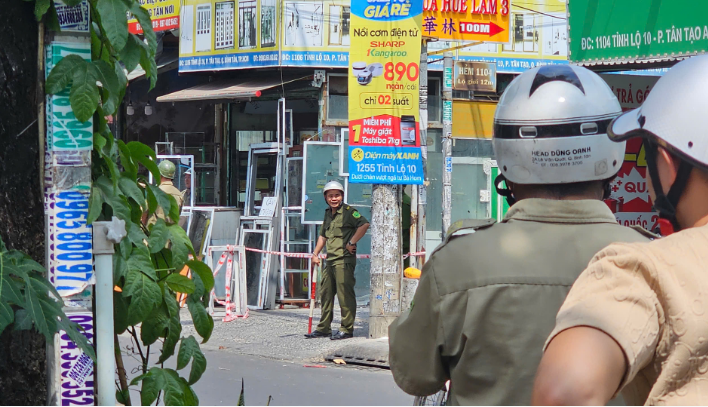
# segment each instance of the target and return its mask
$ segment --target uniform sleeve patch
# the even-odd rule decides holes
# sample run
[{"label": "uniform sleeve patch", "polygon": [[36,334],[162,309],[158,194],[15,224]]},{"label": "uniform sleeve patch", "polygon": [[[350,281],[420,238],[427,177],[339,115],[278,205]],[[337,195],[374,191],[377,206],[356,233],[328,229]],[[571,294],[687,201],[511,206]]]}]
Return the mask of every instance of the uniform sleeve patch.
[{"label": "uniform sleeve patch", "polygon": [[357,219],[361,217],[361,215],[358,211],[354,211],[352,215],[355,219]]}]

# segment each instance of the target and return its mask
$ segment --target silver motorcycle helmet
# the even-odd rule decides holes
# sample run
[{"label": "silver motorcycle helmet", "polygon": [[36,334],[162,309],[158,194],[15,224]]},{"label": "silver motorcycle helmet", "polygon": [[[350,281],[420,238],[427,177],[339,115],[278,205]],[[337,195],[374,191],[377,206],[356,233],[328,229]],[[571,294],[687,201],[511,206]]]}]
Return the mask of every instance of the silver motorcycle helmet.
[{"label": "silver motorcycle helmet", "polygon": [[610,88],[598,75],[582,67],[567,65],[549,65],[528,70],[513,80],[503,94],[497,107],[494,120],[493,144],[498,166],[506,179],[516,184],[564,184],[611,179],[619,172],[624,159],[625,143],[614,143],[607,137],[607,129],[611,121],[622,113],[620,104]]}]

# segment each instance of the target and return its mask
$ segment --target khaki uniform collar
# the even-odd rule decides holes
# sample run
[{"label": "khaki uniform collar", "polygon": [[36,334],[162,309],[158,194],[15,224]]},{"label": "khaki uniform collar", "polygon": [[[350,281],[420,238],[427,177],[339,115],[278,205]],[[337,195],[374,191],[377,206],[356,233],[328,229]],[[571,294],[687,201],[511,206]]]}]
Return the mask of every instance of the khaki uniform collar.
[{"label": "khaki uniform collar", "polygon": [[502,223],[512,220],[532,221],[551,223],[579,224],[594,223],[606,223],[617,224],[615,216],[604,202],[597,200],[555,200],[531,198],[522,200],[518,202],[509,209]]},{"label": "khaki uniform collar", "polygon": [[168,181],[164,181],[159,185],[163,185],[174,186],[173,181],[169,180]]}]

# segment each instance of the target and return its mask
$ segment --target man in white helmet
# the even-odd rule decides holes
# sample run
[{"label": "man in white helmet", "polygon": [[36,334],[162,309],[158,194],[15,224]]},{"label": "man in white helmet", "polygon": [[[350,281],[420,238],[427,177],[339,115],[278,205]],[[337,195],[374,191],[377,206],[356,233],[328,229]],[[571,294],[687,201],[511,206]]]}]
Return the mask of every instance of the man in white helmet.
[{"label": "man in white helmet", "polygon": [[602,200],[609,193],[608,184],[622,166],[625,145],[612,143],[606,135],[607,124],[622,112],[618,101],[602,79],[587,69],[566,65],[536,68],[523,73],[512,82],[502,96],[496,110],[493,142],[497,161],[503,176],[494,183],[506,182],[508,189],[500,190],[513,205],[499,225],[492,220],[467,220],[454,223],[444,241],[426,263],[412,305],[389,327],[390,365],[396,383],[409,394],[425,397],[438,391],[450,380],[449,405],[526,405],[530,403],[534,376],[541,358],[544,340],[553,328],[555,316],[571,286],[595,253],[615,241],[648,241],[648,234],[618,225],[612,212]]},{"label": "man in white helmet", "polygon": [[559,313],[537,376],[533,402],[539,404],[601,405],[620,391],[629,404],[662,405],[708,405],[708,99],[708,56],[697,56],[679,63],[660,79],[641,107],[616,118],[608,130],[609,137],[618,142],[637,136],[644,138],[652,199],[662,219],[662,234],[670,236],[649,243],[613,244],[597,254],[573,287]]},{"label": "man in white helmet", "polygon": [[[356,299],[354,290],[357,242],[364,236],[369,226],[369,222],[354,208],[343,202],[344,188],[339,182],[331,181],[325,185],[323,191],[324,197],[329,207],[325,212],[320,234],[312,258],[313,263],[320,264],[319,254],[326,245],[327,252],[327,263],[322,275],[319,287],[321,295],[322,307],[322,313],[320,321],[315,331],[304,336],[308,338],[330,337],[334,341],[353,337],[354,324],[356,311]],[[341,325],[337,333],[331,334],[331,325],[333,317],[334,296],[335,292],[339,301],[342,316]]]}]

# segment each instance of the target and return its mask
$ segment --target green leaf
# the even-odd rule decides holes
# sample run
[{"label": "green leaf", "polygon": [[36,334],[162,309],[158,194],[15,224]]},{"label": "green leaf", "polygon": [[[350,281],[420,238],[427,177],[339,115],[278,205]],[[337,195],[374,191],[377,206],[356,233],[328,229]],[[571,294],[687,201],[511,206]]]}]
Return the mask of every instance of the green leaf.
[{"label": "green leaf", "polygon": [[127,177],[136,182],[137,178],[137,171],[136,164],[133,163],[131,156],[130,151],[122,140],[116,140],[119,149],[120,163],[123,167],[124,171],[124,176],[129,176]]},{"label": "green leaf", "polygon": [[190,294],[187,298],[187,303],[196,331],[203,339],[202,343],[206,343],[212,334],[214,323],[212,317],[208,314],[206,309],[199,299]]},{"label": "green leaf", "polygon": [[103,200],[101,190],[95,187],[92,187],[90,196],[89,201],[89,212],[87,222],[90,225],[94,223],[98,218],[101,214],[102,210]]},{"label": "green leaf", "polygon": [[57,94],[64,90],[72,80],[74,72],[79,66],[84,66],[88,63],[79,56],[75,54],[70,54],[61,59],[52,69],[46,80],[45,89],[48,94]]},{"label": "green leaf", "polygon": [[120,188],[124,195],[128,197],[134,201],[141,206],[145,206],[145,198],[141,189],[137,185],[135,181],[127,177],[121,176],[118,182]]},{"label": "green leaf", "polygon": [[123,258],[127,260],[131,255],[133,250],[133,246],[132,242],[128,239],[122,239],[119,245],[120,250],[120,254]]},{"label": "green leaf", "polygon": [[115,285],[122,286],[121,281],[125,279],[127,275],[128,268],[126,259],[119,255],[113,257],[113,280]]},{"label": "green leaf", "polygon": [[163,191],[157,186],[150,184],[148,186],[151,190],[157,201],[158,205],[162,208],[164,213],[170,213],[171,208],[174,197],[170,201],[171,196]]},{"label": "green leaf", "polygon": [[108,63],[102,60],[99,60],[92,63],[98,78],[101,83],[103,88],[105,88],[109,90],[112,95],[117,95],[119,91],[119,81],[114,68]]},{"label": "green leaf", "polygon": [[242,377],[242,385],[240,395],[238,401],[237,406],[245,406],[244,389],[244,382]]},{"label": "green leaf", "polygon": [[209,266],[202,262],[198,260],[191,260],[186,263],[189,268],[194,272],[199,275],[201,280],[204,285],[205,292],[210,293],[214,286],[214,280],[213,273]]},{"label": "green leaf", "polygon": [[129,389],[123,389],[125,390],[116,389],[116,401],[122,405],[126,406],[131,404],[130,401]]},{"label": "green leaf", "polygon": [[48,11],[45,18],[45,25],[47,30],[57,32],[61,32],[61,28],[55,6],[52,1],[51,6]]},{"label": "green leaf", "polygon": [[[129,273],[134,270],[138,270],[142,272],[152,280],[157,282],[157,277],[155,269],[153,265],[150,257],[147,251],[141,250],[134,250],[127,262]],[[137,228],[134,224],[130,228]]]},{"label": "green leaf", "polygon": [[128,239],[134,244],[138,247],[143,247],[147,238],[140,225],[135,223],[129,223],[127,229],[128,235]]},{"label": "green leaf", "polygon": [[115,333],[120,334],[126,331],[129,325],[128,320],[128,310],[129,304],[127,300],[122,293],[116,292],[114,291],[113,295],[114,303],[114,325]]},{"label": "green leaf", "polygon": [[138,21],[143,29],[143,35],[148,43],[150,54],[154,58],[157,47],[157,39],[152,27],[152,22],[148,11],[144,8],[140,6],[139,2],[131,0],[126,0],[129,4],[129,10]]},{"label": "green leaf", "polygon": [[99,133],[94,133],[93,138],[94,147],[99,151],[103,151],[107,143],[107,141],[105,137]]},{"label": "green leaf", "polygon": [[148,206],[148,214],[149,216],[153,214],[156,210],[159,205],[157,199],[152,189],[149,184],[146,187],[147,198]]},{"label": "green leaf", "polygon": [[194,292],[195,286],[193,282],[187,277],[177,273],[172,273],[167,277],[165,281],[169,288],[174,291],[179,293],[183,293],[190,294]]},{"label": "green leaf", "polygon": [[128,325],[136,325],[141,322],[151,313],[154,308],[162,302],[162,293],[158,284],[141,272],[136,270],[129,270],[124,289],[124,294],[130,297],[130,304],[128,308]]},{"label": "green leaf", "polygon": [[120,92],[118,78],[114,69],[110,64],[102,60],[96,60],[90,66],[94,71],[94,75],[98,78],[104,91],[103,108],[105,115],[114,115],[119,104],[118,96]]},{"label": "green leaf", "polygon": [[3,301],[0,301],[0,333],[4,331],[6,327],[13,323],[15,319],[15,316],[11,306]]},{"label": "green leaf", "polygon": [[184,397],[184,406],[199,406],[199,400],[196,394],[189,384],[185,379],[180,377],[180,383]]},{"label": "green leaf", "polygon": [[33,322],[29,313],[24,309],[18,309],[15,313],[15,317],[14,330],[28,330],[32,328]]},{"label": "green leaf", "polygon": [[191,334],[188,338],[182,338],[177,358],[177,370],[180,370],[186,367],[192,359],[192,364],[190,373],[189,384],[194,384],[199,380],[206,369],[207,365],[207,361],[201,350],[197,341]]},{"label": "green leaf", "polygon": [[129,73],[135,70],[138,65],[140,61],[141,55],[141,51],[144,45],[137,35],[133,34],[129,34],[127,42],[125,46],[120,52],[120,59],[123,63]]},{"label": "green leaf", "polygon": [[[146,406],[150,406],[157,398],[159,392],[164,386],[164,380],[162,372],[156,373],[156,371],[162,369],[152,368],[148,374],[142,379],[141,396],[141,405]],[[135,383],[131,383],[132,386]]]},{"label": "green leaf", "polygon": [[167,227],[170,233],[171,246],[171,250],[173,254],[173,266],[177,272],[181,271],[184,266],[189,259],[188,258],[189,254],[194,252],[193,251],[191,243],[185,231],[178,224],[174,224]]},{"label": "green leaf", "polygon": [[171,369],[163,369],[164,374],[165,378],[165,385],[164,389],[165,393],[164,400],[166,406],[184,406],[184,395],[182,392],[182,387],[180,384],[180,378],[177,372]]},{"label": "green leaf", "polygon": [[[178,315],[176,316],[172,316],[169,321],[167,335],[164,341],[161,355],[157,363],[163,363],[173,355],[175,351],[176,346],[180,338],[182,327]],[[172,299],[176,301],[173,296]]]},{"label": "green leaf", "polygon": [[150,231],[150,235],[148,240],[151,253],[155,253],[159,252],[164,248],[166,244],[169,239],[169,232],[165,222],[163,219],[157,219],[156,223],[152,227]]},{"label": "green leaf", "polygon": [[163,305],[154,309],[145,321],[141,325],[141,339],[144,345],[148,346],[156,342],[159,337],[165,336],[165,331],[168,327],[169,319],[167,308]]},{"label": "green leaf", "polygon": [[85,336],[80,332],[80,326],[75,323],[70,321],[65,316],[59,323],[60,328],[65,331],[71,340],[85,353],[94,361],[96,361],[96,356],[95,351],[93,347],[89,342]]},{"label": "green leaf", "polygon": [[49,10],[51,2],[50,0],[36,0],[35,3],[35,16],[37,21],[41,21],[41,20],[45,13]]},{"label": "green leaf", "polygon": [[101,22],[105,33],[116,52],[120,52],[125,46],[128,39],[128,35],[127,14],[128,8],[123,0],[98,0],[96,6],[97,11],[100,15]]},{"label": "green leaf", "polygon": [[25,292],[25,297],[27,306],[27,310],[31,315],[36,327],[37,331],[44,335],[48,340],[53,337],[54,332],[56,332],[56,327],[57,323],[52,313],[48,314],[45,312],[47,311],[40,300],[39,295],[35,289],[29,281],[26,281]]},{"label": "green leaf", "polygon": [[141,67],[146,71],[146,77],[150,77],[150,86],[149,90],[152,90],[155,86],[157,79],[158,74],[157,69],[156,62],[153,54],[151,54],[147,49],[143,48],[141,50],[140,63]]},{"label": "green leaf", "polygon": [[164,303],[168,310],[170,317],[176,317],[179,322],[179,315],[180,307],[174,294],[170,293],[170,292],[167,286],[163,286],[163,297]]},{"label": "green leaf", "polygon": [[93,70],[89,68],[89,64],[85,63],[76,67],[73,72],[72,79],[73,83],[71,88],[70,97],[70,101],[73,112],[79,122],[86,122],[92,117],[98,106],[99,100],[99,91],[96,83],[97,78]]},{"label": "green leaf", "polygon": [[114,70],[116,77],[117,81],[118,89],[119,92],[125,90],[128,84],[128,80],[126,76],[126,74],[121,65],[115,62],[114,66]]},{"label": "green leaf", "polygon": [[152,174],[155,180],[160,180],[160,173],[156,163],[155,162],[156,158],[155,153],[151,148],[139,142],[133,141],[126,143],[132,157],[135,162],[138,162],[147,168]]},{"label": "green leaf", "polygon": [[26,304],[25,301],[21,286],[22,286],[22,282],[13,278],[7,273],[3,274],[1,263],[0,265],[0,274],[2,274],[2,291],[1,295],[2,300],[7,302],[12,305],[16,305],[23,308],[26,308]]}]

